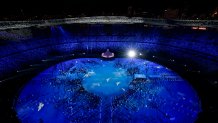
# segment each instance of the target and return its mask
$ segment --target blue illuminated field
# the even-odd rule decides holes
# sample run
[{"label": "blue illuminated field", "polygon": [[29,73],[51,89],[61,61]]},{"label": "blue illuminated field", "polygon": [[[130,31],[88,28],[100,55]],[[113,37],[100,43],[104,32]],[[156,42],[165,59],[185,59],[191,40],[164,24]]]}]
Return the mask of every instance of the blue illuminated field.
[{"label": "blue illuminated field", "polygon": [[[19,97],[15,103],[15,107],[17,115],[21,122],[28,123],[37,123],[41,122],[50,123],[67,123],[71,122],[88,123],[120,123],[124,122],[135,123],[139,123],[143,122],[150,123],[170,122],[175,123],[193,123],[197,118],[198,113],[201,112],[201,106],[200,101],[196,93],[189,83],[184,80],[172,71],[165,67],[152,62],[140,59],[136,59],[118,58],[111,61],[107,61],[95,58],[81,58],[60,63],[49,68],[41,73],[26,84],[20,92]],[[136,75],[144,75],[146,78],[137,78]]]}]

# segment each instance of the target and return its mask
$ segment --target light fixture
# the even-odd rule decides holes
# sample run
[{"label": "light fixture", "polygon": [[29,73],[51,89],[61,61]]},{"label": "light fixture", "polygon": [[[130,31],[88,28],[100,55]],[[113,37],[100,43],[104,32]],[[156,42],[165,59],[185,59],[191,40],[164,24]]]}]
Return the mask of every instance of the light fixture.
[{"label": "light fixture", "polygon": [[134,58],[136,56],[136,52],[134,50],[130,50],[128,51],[128,55],[130,58]]}]

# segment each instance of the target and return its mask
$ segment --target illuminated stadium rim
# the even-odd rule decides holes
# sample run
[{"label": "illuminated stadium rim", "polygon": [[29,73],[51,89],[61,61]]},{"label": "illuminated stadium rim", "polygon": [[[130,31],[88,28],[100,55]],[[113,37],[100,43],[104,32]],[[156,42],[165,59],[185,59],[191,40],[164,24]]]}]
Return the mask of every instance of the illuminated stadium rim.
[{"label": "illuminated stadium rim", "polygon": [[69,18],[59,19],[41,20],[21,21],[1,21],[0,24],[0,30],[15,29],[25,28],[34,27],[42,27],[59,25],[68,24],[143,24],[161,26],[184,26],[191,27],[195,26],[199,27],[200,26],[214,28],[218,28],[218,20],[190,20],[170,19],[158,19],[152,18],[136,17],[116,16],[94,16],[92,17],[81,17]]},{"label": "illuminated stadium rim", "polygon": [[[204,59],[208,59],[213,61],[218,62],[218,60],[217,56],[214,55],[201,52],[191,49],[181,47],[170,45],[157,43],[147,42],[139,42],[141,41],[137,42],[137,43],[144,44],[150,44],[162,46],[168,47],[175,48],[182,51],[191,51],[192,54],[200,56],[204,58]],[[52,45],[45,45],[44,46],[40,46],[35,48],[28,49],[13,53],[9,54],[8,54],[5,56],[1,56],[0,58],[2,58],[14,55],[21,53],[26,52],[37,49],[49,47]],[[80,42],[81,41],[77,42],[73,42],[61,43],[55,44],[51,46],[55,46],[67,44],[78,44],[82,42],[84,43],[84,42],[88,42],[86,41],[82,41]],[[113,42],[126,42],[124,41],[110,41]],[[106,42],[104,41],[98,41],[95,43],[100,42]],[[95,41],[87,41],[89,42],[93,42]],[[211,57],[208,57],[209,56]]]},{"label": "illuminated stadium rim", "polygon": [[[91,55],[92,56],[95,54],[89,54],[87,57],[87,54],[84,54],[81,56],[78,54],[82,54],[83,51],[84,53],[85,51],[86,50],[82,50],[82,52],[74,54],[74,53],[69,54],[65,55],[60,55],[52,57],[49,59],[42,59],[40,60],[44,63],[37,64],[37,66],[30,66],[30,67],[18,70],[17,72],[20,73],[20,74],[2,79],[1,81],[0,79],[0,83],[13,79],[24,75],[21,74],[29,73],[28,72],[37,70],[42,69],[42,70],[46,69],[43,67],[47,67],[53,65],[51,64],[55,64],[53,63],[54,61],[56,65],[57,63],[72,59],[81,58],[87,58]],[[35,48],[29,49],[22,51],[11,54],[10,54],[6,56],[0,57],[2,58],[21,53],[26,52],[37,49],[49,47],[51,45],[45,45],[47,46],[43,46]],[[196,51],[192,51],[193,56],[194,55],[198,54],[198,56],[204,58],[217,62],[218,60],[218,59],[214,58],[215,59],[209,59],[207,54],[201,54],[201,52]],[[173,46],[169,46],[165,45],[163,46],[174,48],[181,51],[181,52],[185,52],[186,51],[191,49],[189,49]],[[55,45],[72,44],[78,44],[78,42],[67,42],[69,43],[65,43],[55,44]],[[153,43],[152,44],[158,45],[162,45],[164,44]],[[150,43],[148,42],[136,42],[139,43]],[[146,57],[142,57],[138,56],[141,57],[139,58],[146,59]],[[150,59],[151,61],[156,63],[157,62]],[[124,55],[123,55],[122,57],[128,57]],[[173,70],[176,72],[179,72],[175,70]],[[215,56],[210,55],[212,56],[211,58]],[[99,58],[101,58],[100,56],[99,54]],[[144,50],[140,51],[143,52],[143,51]],[[120,58],[120,56],[117,57]],[[47,64],[49,65],[44,65]],[[97,47],[96,49],[98,49]],[[124,52],[123,54],[125,54]],[[159,63],[158,61],[157,63]],[[96,58],[96,55],[95,56]],[[199,56],[200,55],[202,56]]]}]

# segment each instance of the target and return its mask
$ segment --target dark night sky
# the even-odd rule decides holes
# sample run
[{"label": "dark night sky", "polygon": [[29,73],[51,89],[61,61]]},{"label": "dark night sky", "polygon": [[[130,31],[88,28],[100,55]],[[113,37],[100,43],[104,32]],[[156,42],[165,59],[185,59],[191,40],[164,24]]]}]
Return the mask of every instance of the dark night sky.
[{"label": "dark night sky", "polygon": [[105,12],[127,12],[127,10],[128,6],[132,6],[135,10],[141,9],[142,11],[155,12],[161,11],[167,8],[183,8],[185,5],[190,10],[192,11],[202,13],[200,12],[210,11],[215,8],[218,4],[218,0],[185,0],[187,1],[181,0],[76,0],[78,1],[72,0],[28,0],[30,1],[18,0],[14,1],[12,0],[8,0],[3,3],[5,4],[0,4],[0,10],[1,8],[0,14],[3,15],[19,15],[23,13],[27,15],[47,14],[78,13],[96,13],[104,11]]}]

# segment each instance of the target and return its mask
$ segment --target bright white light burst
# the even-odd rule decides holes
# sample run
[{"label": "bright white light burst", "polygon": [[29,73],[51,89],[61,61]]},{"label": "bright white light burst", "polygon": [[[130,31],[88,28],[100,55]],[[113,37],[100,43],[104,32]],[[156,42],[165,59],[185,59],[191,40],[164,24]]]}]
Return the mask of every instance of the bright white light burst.
[{"label": "bright white light burst", "polygon": [[128,55],[131,59],[132,58],[136,56],[136,52],[134,50],[130,50],[129,52],[128,50]]}]

